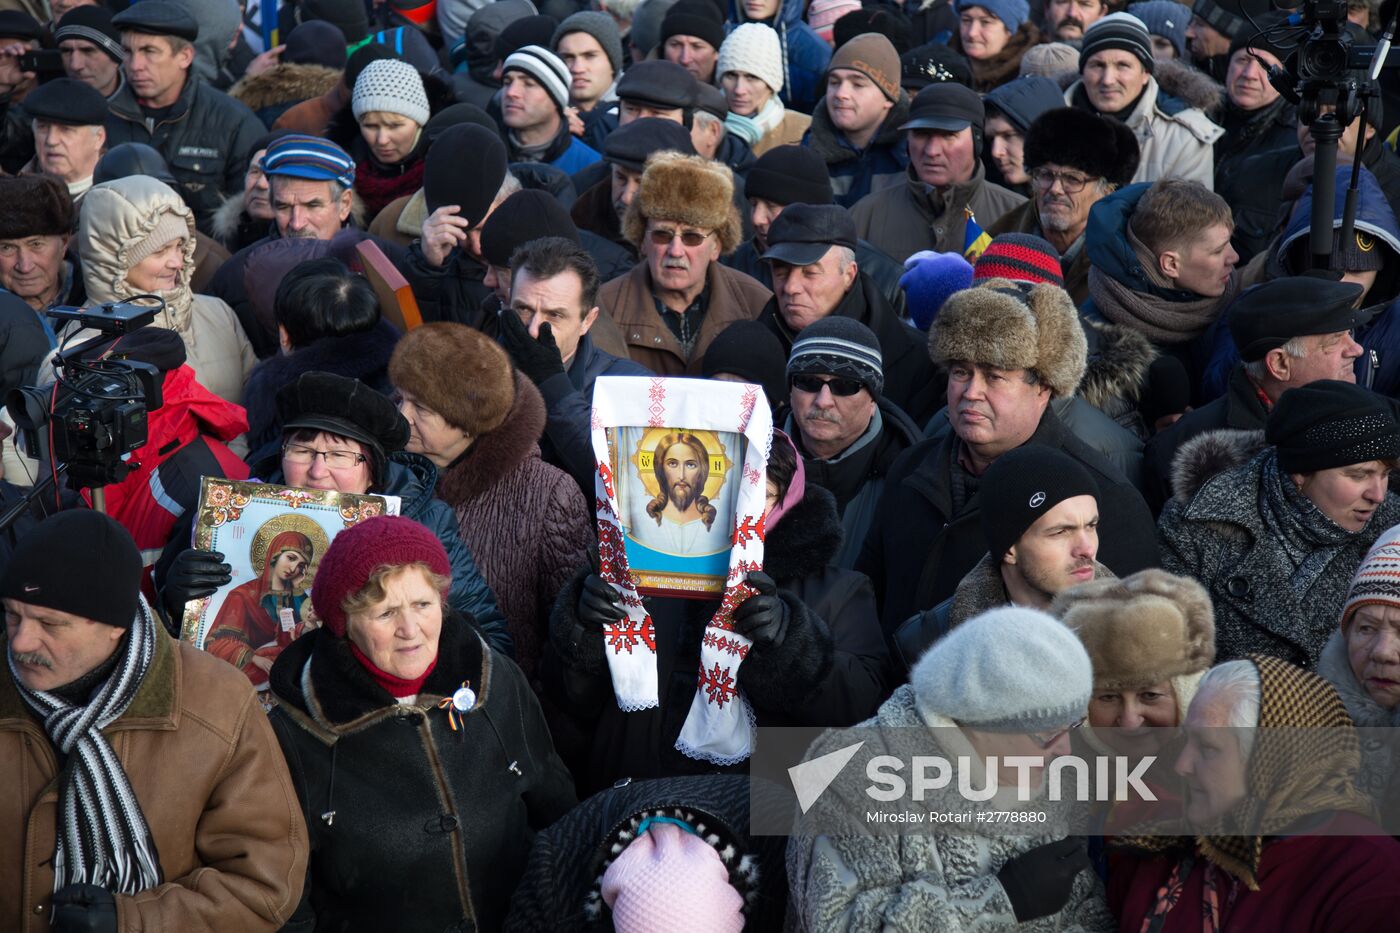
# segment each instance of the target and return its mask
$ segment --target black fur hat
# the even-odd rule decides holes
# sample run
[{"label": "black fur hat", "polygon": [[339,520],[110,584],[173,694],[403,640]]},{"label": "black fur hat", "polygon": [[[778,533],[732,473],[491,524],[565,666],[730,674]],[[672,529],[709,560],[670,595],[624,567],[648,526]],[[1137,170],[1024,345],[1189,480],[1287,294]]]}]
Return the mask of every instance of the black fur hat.
[{"label": "black fur hat", "polygon": [[1131,130],[1121,122],[1074,108],[1065,107],[1047,111],[1034,120],[1026,134],[1024,148],[1024,164],[1028,170],[1049,163],[1076,169],[1095,177],[1101,177],[1117,188],[1130,184],[1139,164],[1140,153],[1137,141]]}]

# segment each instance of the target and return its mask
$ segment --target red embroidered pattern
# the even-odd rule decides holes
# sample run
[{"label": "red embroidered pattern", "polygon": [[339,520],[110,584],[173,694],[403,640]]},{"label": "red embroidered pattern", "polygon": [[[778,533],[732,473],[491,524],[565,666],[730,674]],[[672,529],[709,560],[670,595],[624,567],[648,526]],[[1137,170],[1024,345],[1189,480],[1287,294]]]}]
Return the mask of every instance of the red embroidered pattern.
[{"label": "red embroidered pattern", "polygon": [[701,669],[699,676],[699,686],[706,692],[706,701],[715,705],[722,709],[726,703],[732,701],[737,693],[737,689],[730,668],[723,668],[716,662],[710,670]]},{"label": "red embroidered pattern", "polygon": [[741,644],[737,639],[732,639],[712,631],[707,631],[701,641],[704,645],[732,656],[738,656],[741,660],[746,658],[749,651],[750,646]]},{"label": "red embroidered pattern", "polygon": [[739,429],[739,433],[746,433],[752,415],[755,408],[758,396],[758,387],[751,385],[745,390],[741,400],[741,413]]},{"label": "red embroidered pattern", "polygon": [[627,617],[619,620],[618,625],[604,626],[604,635],[610,649],[616,654],[625,652],[629,655],[633,653],[633,648],[643,643],[650,652],[655,653],[656,649],[653,624],[649,614],[639,624]]},{"label": "red embroidered pattern", "polygon": [[648,407],[649,417],[648,427],[665,427],[665,385],[662,377],[654,377],[648,390],[649,405]]}]

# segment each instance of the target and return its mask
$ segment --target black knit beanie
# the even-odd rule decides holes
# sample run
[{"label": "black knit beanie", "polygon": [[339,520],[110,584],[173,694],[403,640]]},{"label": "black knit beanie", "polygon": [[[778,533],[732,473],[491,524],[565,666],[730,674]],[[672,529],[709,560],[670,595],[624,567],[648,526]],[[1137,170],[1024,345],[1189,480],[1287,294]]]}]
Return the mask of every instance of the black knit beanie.
[{"label": "black knit beanie", "polygon": [[1081,463],[1059,449],[1037,444],[1025,444],[998,457],[982,476],[979,486],[994,493],[980,496],[982,529],[992,558],[999,564],[1006,553],[1034,523],[1060,503],[1070,498],[1083,495],[1098,496],[1099,490],[1093,477]]},{"label": "black knit beanie", "polygon": [[789,393],[785,370],[786,360],[781,344],[768,326],[757,321],[739,321],[728,326],[715,337],[704,356],[702,373],[706,379],[722,373],[738,376],[763,387],[771,408],[775,409],[788,401]]},{"label": "black knit beanie", "polygon": [[1366,388],[1337,380],[1320,380],[1284,392],[1269,415],[1265,430],[1265,441],[1276,448],[1279,470],[1284,473],[1303,474],[1377,460],[1400,460],[1400,428],[1393,406],[1388,400]]},{"label": "black knit beanie", "polygon": [[793,203],[814,204],[832,204],[834,200],[830,177],[825,160],[813,150],[797,145],[784,145],[768,150],[754,162],[745,180],[746,197],[757,198],[785,206]]},{"label": "black knit beanie", "polygon": [[[465,123],[449,127],[429,146],[425,161],[423,187],[427,210],[431,212],[445,205],[458,205],[462,216],[474,228],[487,213],[498,192],[507,172],[507,155],[499,135],[475,123]],[[472,171],[463,171],[463,166],[472,166]]]},{"label": "black knit beanie", "polygon": [[482,257],[493,266],[508,267],[513,253],[519,247],[534,240],[546,237],[561,237],[576,243],[581,242],[577,230],[568,212],[552,194],[538,189],[527,189],[512,193],[490,216],[482,226],[480,240]]},{"label": "black knit beanie", "polygon": [[19,540],[0,580],[0,597],[63,612],[119,628],[131,628],[138,610],[143,567],[140,554],[129,532],[111,517],[89,509],[71,509],[44,520]]}]

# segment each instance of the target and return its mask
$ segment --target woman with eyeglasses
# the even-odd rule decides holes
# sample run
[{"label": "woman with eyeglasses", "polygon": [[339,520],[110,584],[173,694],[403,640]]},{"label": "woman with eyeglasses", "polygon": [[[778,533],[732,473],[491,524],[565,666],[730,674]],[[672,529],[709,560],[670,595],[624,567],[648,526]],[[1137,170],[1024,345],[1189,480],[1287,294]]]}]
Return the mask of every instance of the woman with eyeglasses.
[{"label": "woman with eyeglasses", "polygon": [[[470,617],[492,647],[509,655],[514,648],[494,596],[484,581],[471,552],[458,533],[457,522],[450,509],[434,496],[438,471],[428,458],[402,450],[409,439],[409,427],[388,398],[353,379],[324,372],[309,372],[279,390],[276,401],[283,430],[280,458],[253,465],[254,472],[270,482],[296,487],[359,494],[374,493],[401,498],[401,515],[429,527],[444,545],[453,567],[449,606]],[[230,568],[220,553],[188,548],[177,555],[164,575],[158,566],[163,608],[176,626],[188,600],[210,595],[231,580]],[[250,656],[260,645],[247,645]]]}]

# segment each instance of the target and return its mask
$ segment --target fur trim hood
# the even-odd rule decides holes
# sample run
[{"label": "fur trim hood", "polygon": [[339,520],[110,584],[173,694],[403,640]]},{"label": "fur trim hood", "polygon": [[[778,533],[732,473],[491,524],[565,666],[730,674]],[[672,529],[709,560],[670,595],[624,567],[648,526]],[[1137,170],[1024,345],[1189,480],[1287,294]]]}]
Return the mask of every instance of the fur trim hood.
[{"label": "fur trim hood", "polygon": [[722,255],[728,255],[742,243],[742,226],[733,198],[734,184],[732,171],[722,163],[673,151],[663,151],[652,155],[648,160],[637,192],[625,214],[622,230],[627,240],[640,250],[648,218],[654,218],[714,230],[720,241]]},{"label": "fur trim hood", "polygon": [[1203,673],[1215,660],[1215,622],[1210,595],[1198,581],[1153,568],[1120,579],[1097,580],[1073,587],[1056,596],[1050,611],[1078,635],[1093,663],[1095,690],[1137,689],[1184,675]]},{"label": "fur trim hood", "polygon": [[1214,117],[1222,110],[1225,99],[1223,86],[1205,73],[1181,61],[1157,61],[1153,74],[1159,88],[1159,106],[1166,112],[1172,112],[1172,106],[1162,106],[1171,102],[1161,102],[1160,95],[1171,97],[1188,107],[1199,109],[1208,116]]},{"label": "fur trim hood", "polygon": [[[829,166],[860,160],[865,153],[842,143],[841,131],[832,123],[823,97],[813,109],[812,122],[803,144],[809,147],[824,159]],[[899,98],[885,117],[865,151],[878,147],[883,148],[903,149],[903,131],[898,128],[908,120],[910,97],[901,89]]]},{"label": "fur trim hood", "polygon": [[933,361],[943,367],[954,360],[970,361],[1005,369],[1031,369],[1056,397],[1073,396],[1086,371],[1087,341],[1076,310],[1067,292],[1056,286],[1041,283],[1026,291],[1006,279],[991,279],[952,295],[942,308],[929,332],[930,354]]},{"label": "fur trim hood", "polygon": [[1087,336],[1092,338],[1092,349],[1087,361],[1086,370],[1078,389],[1079,396],[1100,410],[1109,411],[1118,399],[1137,402],[1150,365],[1159,354],[1148,338],[1139,331],[1129,327],[1080,318]]},{"label": "fur trim hood", "polygon": [[1400,707],[1388,711],[1373,700],[1358,681],[1350,665],[1343,636],[1339,629],[1331,635],[1320,656],[1316,672],[1333,685],[1356,726],[1361,728],[1400,727]]},{"label": "fur trim hood", "polygon": [[310,64],[281,63],[257,75],[245,75],[226,92],[255,112],[268,107],[304,101],[324,95],[341,80],[342,72],[322,65]]},{"label": "fur trim hood", "polygon": [[1171,466],[1171,482],[1174,499],[1183,506],[1189,504],[1210,479],[1221,473],[1237,468],[1248,462],[1266,446],[1263,430],[1221,429],[1204,433],[1183,443],[1173,458]]}]

